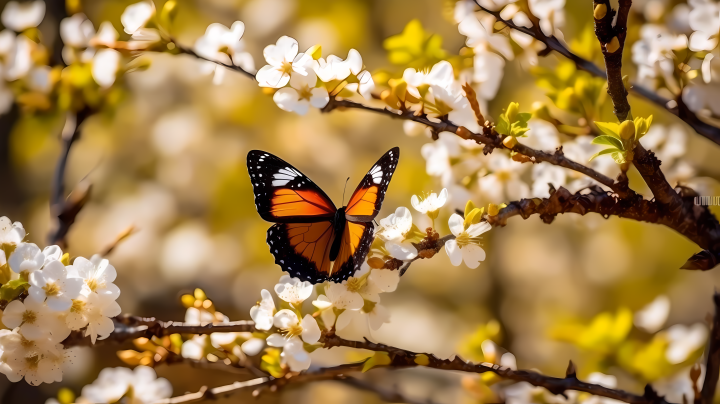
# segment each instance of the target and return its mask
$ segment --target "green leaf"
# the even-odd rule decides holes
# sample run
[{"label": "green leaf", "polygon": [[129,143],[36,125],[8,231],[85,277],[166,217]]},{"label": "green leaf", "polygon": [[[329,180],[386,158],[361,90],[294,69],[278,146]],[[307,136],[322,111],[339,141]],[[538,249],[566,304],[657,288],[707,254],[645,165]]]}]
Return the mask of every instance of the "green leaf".
[{"label": "green leaf", "polygon": [[413,67],[419,69],[428,68],[443,59],[447,56],[447,52],[442,49],[442,37],[437,35],[426,32],[419,20],[415,19],[407,23],[401,34],[395,35],[388,38],[383,42],[383,46],[388,52],[388,57],[391,63],[398,65],[403,65]]},{"label": "green leaf", "polygon": [[615,161],[615,162],[619,164],[623,164],[627,161],[626,158],[626,153],[623,151],[618,151],[616,152],[611,154],[611,156]]},{"label": "green leaf", "polygon": [[618,150],[614,148],[607,148],[609,149],[605,149],[593,155],[588,161],[591,161],[597,157],[603,155],[609,154],[614,152],[618,152]]},{"label": "green leaf", "polygon": [[595,122],[596,126],[600,129],[601,132],[605,134],[613,137],[620,138],[619,133],[619,126],[617,123],[605,122]]},{"label": "green leaf", "polygon": [[510,124],[505,115],[506,114],[501,114],[500,117],[500,121],[496,126],[496,131],[501,134],[506,135],[510,135]]},{"label": "green leaf", "polygon": [[526,124],[532,116],[532,114],[530,113],[519,113],[518,116],[518,122],[523,123],[521,124]]},{"label": "green leaf", "polygon": [[615,137],[606,135],[602,135],[594,138],[591,143],[593,144],[614,146],[613,147],[619,150],[624,150],[624,147],[621,141]]},{"label": "green leaf", "polygon": [[10,281],[0,287],[0,300],[11,301],[14,299],[29,287],[29,285],[27,281],[21,278],[14,280]]}]

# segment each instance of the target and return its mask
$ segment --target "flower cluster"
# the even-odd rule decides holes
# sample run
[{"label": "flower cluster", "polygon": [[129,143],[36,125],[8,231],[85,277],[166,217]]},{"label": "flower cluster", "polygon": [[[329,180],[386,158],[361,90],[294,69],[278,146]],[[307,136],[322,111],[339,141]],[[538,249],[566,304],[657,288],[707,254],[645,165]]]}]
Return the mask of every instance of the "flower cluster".
[{"label": "flower cluster", "polygon": [[62,400],[50,399],[45,404],[59,404],[63,402],[73,402],[79,404],[92,404],[126,402],[134,404],[151,404],[163,399],[171,397],[172,393],[172,386],[167,379],[157,377],[154,369],[144,366],[138,366],[133,370],[121,367],[113,368],[106,368],[101,371],[97,379],[90,384],[83,387],[81,395],[74,399],[72,392],[66,389],[61,390]]},{"label": "flower cluster", "polygon": [[[297,372],[308,369],[311,363],[310,353],[316,348],[321,336],[321,326],[328,330],[334,328],[340,335],[355,325],[365,329],[377,330],[381,325],[390,321],[389,311],[380,304],[380,293],[395,291],[399,280],[399,272],[394,270],[371,268],[366,262],[360,271],[350,278],[340,283],[328,282],[319,286],[317,298],[312,301],[312,313],[303,310],[303,303],[313,295],[314,289],[312,284],[284,275],[275,286],[274,291],[280,301],[279,310],[271,293],[265,289],[261,291],[262,300],[249,311],[257,329],[267,332],[265,343],[269,346],[263,359],[263,368],[274,376],[282,375],[288,371]],[[253,349],[256,353],[265,345],[253,343]]]},{"label": "flower cluster", "polygon": [[62,381],[62,364],[70,359],[63,348],[62,342],[74,330],[83,330],[93,343],[98,339],[104,339],[115,329],[111,318],[120,314],[120,308],[116,301],[121,291],[113,282],[116,277],[116,269],[105,259],[95,255],[90,261],[78,256],[70,266],[68,255],[63,253],[58,246],[49,246],[42,250],[35,244],[22,242],[26,234],[20,222],[11,223],[5,216],[0,221],[1,243],[0,264],[0,300],[10,301],[2,312],[2,325],[8,329],[0,329],[0,372],[4,373],[10,381],[16,382],[23,378],[32,385]]},{"label": "flower cluster", "polygon": [[263,54],[268,64],[262,67],[256,74],[256,79],[261,87],[278,89],[272,98],[281,109],[303,115],[307,113],[310,106],[323,109],[328,103],[331,96],[343,96],[348,97],[358,93],[367,99],[375,86],[371,74],[363,68],[362,56],[354,49],[350,50],[346,59],[330,54],[326,59],[322,58],[322,50],[318,44],[299,54],[299,44],[295,39],[283,35],[276,44],[265,47]]}]

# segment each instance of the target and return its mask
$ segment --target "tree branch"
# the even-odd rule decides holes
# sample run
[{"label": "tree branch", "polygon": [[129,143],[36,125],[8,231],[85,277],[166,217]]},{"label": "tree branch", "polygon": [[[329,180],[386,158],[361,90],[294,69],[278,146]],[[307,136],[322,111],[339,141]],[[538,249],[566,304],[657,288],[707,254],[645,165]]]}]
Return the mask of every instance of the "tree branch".
[{"label": "tree branch", "polygon": [[[256,331],[253,321],[238,321],[226,323],[196,325],[170,321],[162,321],[152,317],[148,318],[129,315],[121,315],[113,319],[115,329],[109,337],[95,343],[119,343],[140,338],[163,337],[178,333],[185,334],[207,335],[216,332],[251,332]],[[92,346],[90,338],[84,336],[82,330],[72,332],[63,342],[64,347],[77,346]]]},{"label": "tree branch", "polygon": [[68,113],[62,135],[62,149],[53,177],[50,205],[52,215],[58,219],[55,228],[48,236],[49,245],[58,244],[64,249],[68,246],[65,239],[69,230],[89,196],[90,188],[89,184],[81,184],[75,190],[73,197],[66,200],[65,193],[65,174],[70,151],[74,143],[80,136],[81,127],[86,118],[90,116],[92,111],[89,107],[85,107],[74,115]]},{"label": "tree branch", "polygon": [[[328,104],[321,111],[328,112],[338,109],[359,109],[405,120],[409,120],[423,124],[431,128],[435,133],[444,132],[454,133],[462,138],[473,140],[479,144],[485,145],[484,154],[490,153],[496,148],[507,148],[502,144],[505,136],[498,134],[493,125],[488,122],[482,128],[482,133],[477,134],[448,120],[431,120],[424,114],[418,115],[412,111],[395,111],[385,108],[372,107],[349,100],[339,100],[335,98],[331,98]],[[561,150],[557,150],[553,153],[536,150],[522,144],[518,143],[511,150],[530,158],[533,163],[546,162],[573,170],[588,176],[623,196],[633,193],[627,186],[627,182],[615,182],[610,178],[588,167],[573,161],[564,156]]]},{"label": "tree branch", "polygon": [[[402,368],[422,366],[444,370],[452,370],[476,373],[492,372],[505,379],[521,382],[527,382],[535,386],[543,387],[554,394],[563,394],[568,390],[574,390],[623,401],[634,404],[666,403],[663,399],[647,392],[642,396],[580,381],[572,375],[562,378],[546,376],[533,371],[515,370],[488,363],[474,364],[464,361],[458,357],[451,359],[440,359],[431,354],[418,353],[369,341],[353,341],[344,339],[338,336],[332,330],[322,332],[319,342],[325,349],[340,346],[388,353],[391,361],[387,368]],[[115,330],[106,341],[120,342],[142,337],[164,336],[176,333],[185,334],[209,334],[213,332],[256,332],[253,322],[247,321],[202,325],[187,325],[182,323],[125,315],[115,318]],[[296,374],[291,372],[282,379],[256,378],[252,384],[236,384],[198,392],[172,399],[186,401],[161,401],[165,403],[180,403],[196,401],[254,386],[262,385],[266,388],[277,388],[287,383],[342,377],[346,372],[362,369],[362,362]],[[75,332],[63,342],[65,347],[87,344],[87,339]]]},{"label": "tree branch", "polygon": [[595,33],[602,46],[602,53],[605,61],[608,85],[608,93],[612,100],[616,117],[621,122],[627,119],[631,109],[627,97],[628,93],[623,82],[622,67],[622,59],[627,31],[627,20],[632,0],[619,0],[616,24],[612,25],[614,14],[609,0],[596,0],[593,4],[594,11],[604,7],[605,13],[594,13]]},{"label": "tree branch", "polygon": [[[499,21],[513,29],[531,36],[544,44],[549,50],[554,51],[575,63],[577,69],[587,72],[594,76],[608,80],[607,74],[598,66],[592,62],[577,55],[571,51],[554,36],[547,36],[536,26],[529,28],[518,26],[511,21],[502,18],[499,11],[489,10],[474,0],[481,10],[492,15]],[[703,121],[682,103],[682,97],[678,97],[677,101],[678,107],[672,107],[668,104],[671,100],[661,96],[653,91],[635,83],[630,83],[631,92],[657,105],[683,120],[698,133],[715,143],[720,145],[720,128],[714,126]],[[608,13],[613,12],[608,7]]]},{"label": "tree branch", "polygon": [[701,394],[701,404],[712,404],[714,400],[718,379],[720,376],[720,294],[716,291],[713,296],[713,300],[715,309],[714,319],[710,336],[710,342],[707,354],[706,371]]}]

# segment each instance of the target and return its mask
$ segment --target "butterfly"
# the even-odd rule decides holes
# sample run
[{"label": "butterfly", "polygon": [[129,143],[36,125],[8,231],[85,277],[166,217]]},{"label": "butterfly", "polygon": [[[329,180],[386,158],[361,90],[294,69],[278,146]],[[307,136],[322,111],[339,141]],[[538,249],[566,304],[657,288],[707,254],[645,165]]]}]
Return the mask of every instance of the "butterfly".
[{"label": "butterfly", "polygon": [[345,206],[338,209],[324,191],[296,168],[274,155],[261,150],[253,150],[248,153],[247,162],[248,170],[253,187],[257,211],[264,220],[275,223],[267,231],[267,242],[277,264],[292,276],[315,284],[326,281],[339,282],[353,275],[361,266],[370,248],[373,238],[374,227],[372,222],[378,213],[399,159],[399,148],[395,147],[384,154],[365,175]]}]

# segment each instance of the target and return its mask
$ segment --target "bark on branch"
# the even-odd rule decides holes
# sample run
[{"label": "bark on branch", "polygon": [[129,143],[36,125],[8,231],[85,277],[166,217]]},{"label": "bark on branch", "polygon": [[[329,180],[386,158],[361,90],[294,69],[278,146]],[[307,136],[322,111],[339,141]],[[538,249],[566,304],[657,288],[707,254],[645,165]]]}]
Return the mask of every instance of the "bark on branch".
[{"label": "bark on branch", "polygon": [[708,350],[706,355],[707,357],[705,378],[701,392],[701,404],[712,404],[714,400],[718,379],[720,376],[720,293],[714,292],[713,299],[715,311]]}]

